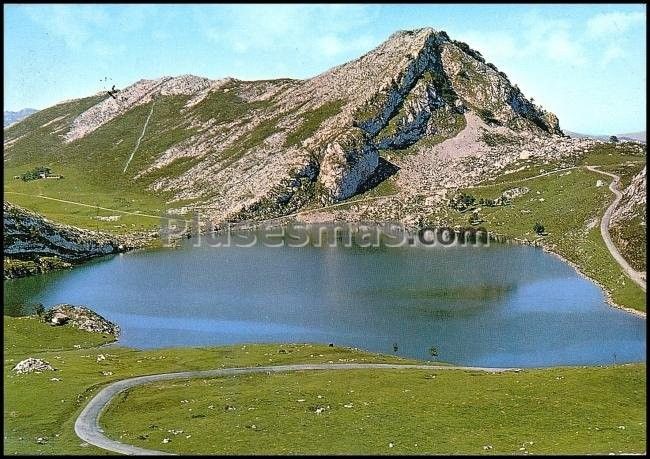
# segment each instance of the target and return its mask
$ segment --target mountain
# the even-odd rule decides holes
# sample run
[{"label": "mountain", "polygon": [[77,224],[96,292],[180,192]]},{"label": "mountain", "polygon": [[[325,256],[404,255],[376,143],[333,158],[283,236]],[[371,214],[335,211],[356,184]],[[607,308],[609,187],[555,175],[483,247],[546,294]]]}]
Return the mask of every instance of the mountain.
[{"label": "mountain", "polygon": [[105,93],[65,102],[41,111],[5,130],[5,184],[35,167],[46,166],[66,179],[41,181],[51,195],[85,203],[104,203],[119,209],[183,214],[198,207],[211,222],[267,219],[292,213],[307,206],[315,207],[333,204],[387,183],[408,202],[415,195],[432,195],[437,189],[466,186],[493,176],[521,157],[522,149],[544,158],[562,157],[584,146],[584,141],[563,136],[556,116],[529,101],[508,77],[466,44],[450,38],[445,32],[428,28],[394,33],[381,45],[360,57],[307,80],[282,79],[246,82],[232,78],[213,80],[190,75],[139,81],[117,92],[114,97]]},{"label": "mountain", "polygon": [[[646,143],[646,134],[645,130],[640,132],[621,134],[614,134],[619,140],[641,142]],[[564,131],[566,135],[567,135],[573,138],[587,139],[591,139],[603,141],[609,141],[611,136],[609,135],[594,135],[582,134],[574,132],[568,131]]]},{"label": "mountain", "polygon": [[23,119],[32,114],[36,112],[37,110],[29,108],[27,108],[17,111],[4,111],[4,122],[3,126],[6,127]]},{"label": "mountain", "polygon": [[630,133],[618,134],[617,136],[619,139],[637,141],[644,142],[645,144],[646,140],[646,131],[642,131],[638,132]]}]

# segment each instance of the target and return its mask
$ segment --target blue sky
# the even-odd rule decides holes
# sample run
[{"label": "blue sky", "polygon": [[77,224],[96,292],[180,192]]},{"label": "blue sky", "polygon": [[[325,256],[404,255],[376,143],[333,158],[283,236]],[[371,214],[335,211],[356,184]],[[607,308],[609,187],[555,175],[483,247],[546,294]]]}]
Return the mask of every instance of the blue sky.
[{"label": "blue sky", "polygon": [[5,111],[28,107],[45,108],[63,100],[90,95],[114,85],[122,88],[140,79],[188,73],[213,78],[265,79],[283,77],[308,78],[363,54],[385,40],[394,31],[428,26],[447,31],[451,38],[466,41],[507,74],[534,101],[557,114],[563,129],[595,134],[607,134],[645,130],[646,78],[646,13],[644,5],[494,5],[205,5],[178,6],[168,5],[4,5],[4,77]]}]

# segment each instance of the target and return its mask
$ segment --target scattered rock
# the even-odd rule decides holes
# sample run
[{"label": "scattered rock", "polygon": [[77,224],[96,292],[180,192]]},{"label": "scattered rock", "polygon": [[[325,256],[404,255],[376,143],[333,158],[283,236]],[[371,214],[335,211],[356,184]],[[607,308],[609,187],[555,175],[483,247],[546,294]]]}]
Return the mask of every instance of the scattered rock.
[{"label": "scattered rock", "polygon": [[517,187],[504,191],[501,196],[506,199],[513,199],[526,194],[531,190],[527,187]]},{"label": "scattered rock", "polygon": [[47,361],[40,359],[31,357],[21,361],[11,369],[17,374],[18,374],[47,371],[55,371],[56,369],[51,366]]}]

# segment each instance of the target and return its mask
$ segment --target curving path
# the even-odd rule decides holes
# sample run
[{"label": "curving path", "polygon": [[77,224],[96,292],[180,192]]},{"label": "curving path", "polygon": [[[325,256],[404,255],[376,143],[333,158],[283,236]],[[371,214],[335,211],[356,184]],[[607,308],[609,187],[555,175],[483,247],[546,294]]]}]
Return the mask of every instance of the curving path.
[{"label": "curving path", "polygon": [[610,253],[625,272],[631,279],[646,292],[646,282],[638,271],[631,267],[620,253],[611,239],[609,231],[609,227],[612,214],[618,205],[623,195],[617,188],[620,178],[619,176],[614,174],[597,169],[598,166],[587,166],[587,170],[608,176],[613,179],[608,188],[616,195],[615,199],[606,210],[601,220],[600,227],[602,237]]},{"label": "curving path", "polygon": [[[11,191],[4,191],[5,194],[13,194],[33,197],[65,203],[102,210],[124,214],[137,216],[144,217],[154,218],[159,220],[165,218],[165,216],[142,213],[139,211],[127,211],[116,209],[109,208],[73,201],[56,198],[51,197],[43,195],[37,195],[26,193]],[[184,220],[187,222],[191,222],[191,220]]]},{"label": "curving path", "polygon": [[115,382],[102,389],[84,408],[77,419],[74,426],[76,435],[87,443],[112,452],[130,455],[174,455],[170,453],[142,448],[112,440],[105,436],[99,424],[99,419],[102,413],[111,400],[120,393],[130,388],[158,381],[192,378],[227,376],[241,374],[281,372],[309,370],[342,370],[365,369],[412,369],[435,370],[463,370],[489,372],[521,371],[515,368],[496,368],[426,365],[375,364],[295,364],[259,367],[227,368],[199,371],[191,371],[150,375],[131,378]]}]

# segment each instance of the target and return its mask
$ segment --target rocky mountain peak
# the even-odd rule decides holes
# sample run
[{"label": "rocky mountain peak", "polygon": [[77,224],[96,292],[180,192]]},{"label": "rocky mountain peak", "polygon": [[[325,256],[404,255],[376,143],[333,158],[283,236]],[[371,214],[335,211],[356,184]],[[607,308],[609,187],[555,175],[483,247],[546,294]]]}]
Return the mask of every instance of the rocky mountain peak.
[{"label": "rocky mountain peak", "polygon": [[[562,138],[557,117],[532,103],[506,75],[463,42],[453,40],[446,32],[428,28],[396,31],[387,40],[360,57],[305,80],[289,79],[246,81],[229,78],[214,80],[193,75],[144,79],[109,94],[80,113],[74,112],[61,130],[69,128],[63,139],[66,145],[89,136],[103,136],[98,128],[129,113],[139,125],[131,130],[111,131],[115,139],[102,139],[104,144],[113,144],[114,168],[134,181],[151,180],[146,186],[154,192],[170,193],[176,201],[200,203],[213,210],[218,219],[258,216],[263,205],[274,210],[265,215],[277,215],[298,209],[308,201],[334,202],[343,200],[385,179],[384,170],[401,170],[399,177],[419,177],[417,181],[432,186],[447,182],[454,168],[441,165],[447,158],[484,157],[493,152],[481,139],[485,132],[526,140]],[[175,102],[162,104],[163,97],[185,95],[182,107]],[[387,157],[418,158],[390,163]],[[146,103],[148,108],[133,114],[131,110]],[[165,143],[150,140],[165,137]],[[135,163],[127,162],[135,155]]]}]

